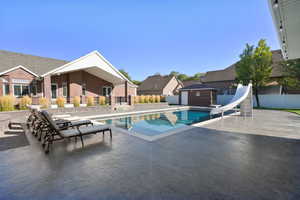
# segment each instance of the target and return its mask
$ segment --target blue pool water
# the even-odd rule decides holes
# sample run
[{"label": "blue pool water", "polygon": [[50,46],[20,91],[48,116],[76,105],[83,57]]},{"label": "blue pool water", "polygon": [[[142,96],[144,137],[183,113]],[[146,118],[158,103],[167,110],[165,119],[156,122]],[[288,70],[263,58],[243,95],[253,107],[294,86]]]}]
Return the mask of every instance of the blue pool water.
[{"label": "blue pool water", "polygon": [[160,113],[137,115],[128,116],[119,118],[104,120],[100,121],[107,124],[111,124],[120,128],[126,129],[130,132],[138,133],[149,136],[153,136],[161,134],[179,128],[185,127],[192,124],[210,119],[209,112],[206,112],[194,110],[183,110],[179,111],[173,111]]}]

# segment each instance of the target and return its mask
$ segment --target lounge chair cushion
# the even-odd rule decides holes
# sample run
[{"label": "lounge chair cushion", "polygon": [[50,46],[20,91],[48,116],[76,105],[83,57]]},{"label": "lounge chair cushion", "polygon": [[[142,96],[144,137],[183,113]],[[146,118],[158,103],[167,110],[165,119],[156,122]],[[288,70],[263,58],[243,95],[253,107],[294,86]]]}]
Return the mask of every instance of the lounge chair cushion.
[{"label": "lounge chair cushion", "polygon": [[93,134],[91,133],[96,133],[100,132],[104,130],[110,129],[110,126],[108,125],[94,125],[96,126],[79,127],[80,132],[79,133],[78,129],[76,128],[65,130],[60,131],[60,134],[64,137],[70,137],[78,135],[80,135],[80,133],[81,131],[82,135]]},{"label": "lounge chair cushion", "polygon": [[72,126],[85,125],[91,124],[91,121],[89,120],[83,120],[79,121],[71,121],[71,124]]}]

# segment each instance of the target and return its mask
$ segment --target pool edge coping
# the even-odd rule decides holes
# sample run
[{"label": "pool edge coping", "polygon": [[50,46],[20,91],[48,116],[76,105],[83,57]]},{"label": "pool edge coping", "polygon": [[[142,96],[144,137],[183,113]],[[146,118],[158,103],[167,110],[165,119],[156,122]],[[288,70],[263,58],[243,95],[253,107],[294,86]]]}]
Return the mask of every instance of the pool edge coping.
[{"label": "pool edge coping", "polygon": [[[222,116],[204,121],[203,122],[199,122],[191,125],[187,125],[186,127],[182,127],[174,130],[167,131],[166,133],[158,135],[153,136],[149,136],[143,135],[139,133],[135,132],[130,132],[127,130],[117,127],[113,126],[113,128],[130,136],[133,136],[144,140],[149,142],[153,142],[160,139],[176,134],[180,132],[185,131],[192,129],[196,127],[201,127],[210,123],[211,123],[224,119],[228,118],[232,116],[238,115],[241,113],[239,112],[233,112],[235,113],[231,113],[222,117]],[[93,120],[91,121],[95,124],[103,124],[95,120]],[[183,108],[194,108],[191,106],[187,106]],[[178,110],[174,108],[170,110]],[[140,113],[135,113],[138,114],[142,114]]]}]

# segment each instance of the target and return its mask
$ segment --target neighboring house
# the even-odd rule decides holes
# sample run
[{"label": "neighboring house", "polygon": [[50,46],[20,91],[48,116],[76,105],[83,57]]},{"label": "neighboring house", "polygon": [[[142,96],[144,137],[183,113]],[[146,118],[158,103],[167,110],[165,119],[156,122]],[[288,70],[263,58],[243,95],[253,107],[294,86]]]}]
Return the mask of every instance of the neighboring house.
[{"label": "neighboring house", "polygon": [[184,87],[183,86],[182,82],[178,80],[175,76],[170,76],[168,75],[164,76],[158,75],[154,75],[146,78],[140,85],[137,90],[138,95],[162,95],[166,96],[171,95],[178,94],[180,88]]},{"label": "neighboring house", "polygon": [[[91,96],[96,97],[101,95],[105,96],[122,97],[127,97],[130,95],[136,95],[136,86],[132,83],[111,64],[98,52],[94,51],[70,62],[62,60],[55,59],[36,56],[0,50],[0,95],[12,95],[18,97],[28,95],[37,101],[38,97],[45,97],[51,100],[55,100],[58,96],[62,96],[66,98],[68,102],[71,102],[73,97],[76,96],[80,96],[83,103],[86,96]],[[115,100],[120,98],[113,98]],[[121,98],[125,100],[128,98]]]},{"label": "neighboring house", "polygon": [[[235,64],[234,64],[222,70],[211,71],[207,72],[201,79],[201,82],[206,85],[217,89],[218,90],[218,94],[233,94],[235,93],[236,79]],[[260,93],[261,94],[272,94],[293,93],[297,93],[297,91],[293,90],[287,90],[286,88],[284,92],[282,87],[278,82],[282,77],[283,79],[283,73],[282,68],[280,64],[283,60],[282,53],[281,55],[281,50],[274,50],[276,51],[272,51],[273,55],[272,60],[273,58],[273,62],[272,66],[273,68],[269,83],[268,83],[266,87],[261,88]]]}]

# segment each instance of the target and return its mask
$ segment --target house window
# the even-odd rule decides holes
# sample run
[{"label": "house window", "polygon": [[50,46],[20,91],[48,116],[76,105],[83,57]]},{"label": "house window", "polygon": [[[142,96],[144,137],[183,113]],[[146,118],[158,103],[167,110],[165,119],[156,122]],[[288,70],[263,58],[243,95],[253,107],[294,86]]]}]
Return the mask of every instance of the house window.
[{"label": "house window", "polygon": [[37,88],[36,83],[35,85],[34,83],[30,85],[30,90],[31,92],[34,96],[37,95]]},{"label": "house window", "polygon": [[82,85],[82,95],[86,95],[86,84],[84,82]]},{"label": "house window", "polygon": [[27,85],[22,85],[22,96],[30,95],[29,94],[29,86]]},{"label": "house window", "polygon": [[27,85],[18,84],[14,84],[13,87],[14,93],[13,91],[14,96],[18,97],[23,96],[29,95],[29,86]]},{"label": "house window", "polygon": [[57,84],[53,83],[55,84],[51,84],[51,97],[52,99],[56,99],[57,97]]},{"label": "house window", "polygon": [[105,96],[110,96],[111,94],[112,88],[108,86],[104,86],[102,89],[102,95]]},{"label": "house window", "polygon": [[65,81],[63,84],[62,82],[63,96],[66,97],[68,96],[68,89],[67,84]]},{"label": "house window", "polygon": [[196,96],[200,96],[200,91],[197,91],[196,94]]},{"label": "house window", "polygon": [[9,84],[3,84],[3,95],[9,95],[10,93],[10,91]]}]

